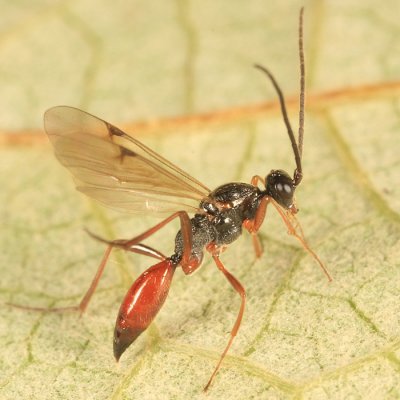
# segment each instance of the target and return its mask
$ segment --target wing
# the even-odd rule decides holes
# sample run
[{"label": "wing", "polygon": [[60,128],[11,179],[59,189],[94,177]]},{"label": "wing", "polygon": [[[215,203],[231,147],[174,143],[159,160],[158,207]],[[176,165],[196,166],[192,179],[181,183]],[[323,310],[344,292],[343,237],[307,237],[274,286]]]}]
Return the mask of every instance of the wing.
[{"label": "wing", "polygon": [[210,190],[198,181],[138,141],[114,126],[94,116],[75,108],[64,106],[58,106],[48,110],[45,114],[44,121],[45,129],[54,148],[56,157],[74,176],[76,184],[78,190],[107,206],[121,211],[133,213],[170,213],[180,210],[191,212],[197,212],[201,200],[208,196]]}]

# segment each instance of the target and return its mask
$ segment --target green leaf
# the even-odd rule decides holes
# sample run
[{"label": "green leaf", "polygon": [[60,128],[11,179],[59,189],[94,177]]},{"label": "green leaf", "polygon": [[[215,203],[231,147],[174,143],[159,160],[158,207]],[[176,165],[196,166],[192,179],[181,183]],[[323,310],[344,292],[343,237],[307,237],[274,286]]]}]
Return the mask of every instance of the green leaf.
[{"label": "green leaf", "polygon": [[[264,76],[250,67],[256,61],[272,69],[288,97],[291,120],[296,125],[298,81],[297,38],[299,2],[158,2],[156,7],[146,2],[85,2],[3,2],[2,7],[3,22],[0,43],[0,120],[1,228],[0,233],[1,301],[33,306],[57,307],[77,304],[86,290],[105,249],[86,235],[83,226],[107,238],[131,238],[159,221],[111,213],[75,192],[71,178],[56,161],[43,136],[36,136],[29,130],[40,128],[43,110],[58,103],[78,106],[122,127],[212,188],[229,181],[249,181],[254,174],[264,176],[273,168],[294,169],[293,157],[274,92]],[[330,284],[313,260],[287,232],[273,209],[269,209],[261,233],[265,251],[261,259],[255,260],[250,235],[244,235],[220,257],[247,290],[247,306],[241,329],[207,397],[211,399],[303,399],[400,398],[400,211],[399,92],[399,2],[389,1],[381,4],[309,2],[305,6],[308,105],[304,154],[304,181],[298,191],[299,216],[310,245],[325,262],[335,280]],[[177,271],[166,304],[149,329],[128,349],[117,365],[112,356],[112,330],[120,303],[131,282],[153,262],[148,258],[115,252],[85,315],[28,312],[4,305],[0,307],[0,399],[176,399],[203,398],[202,390],[226,344],[241,301],[208,257],[193,277]],[[178,225],[172,223],[147,242],[170,255]]]}]

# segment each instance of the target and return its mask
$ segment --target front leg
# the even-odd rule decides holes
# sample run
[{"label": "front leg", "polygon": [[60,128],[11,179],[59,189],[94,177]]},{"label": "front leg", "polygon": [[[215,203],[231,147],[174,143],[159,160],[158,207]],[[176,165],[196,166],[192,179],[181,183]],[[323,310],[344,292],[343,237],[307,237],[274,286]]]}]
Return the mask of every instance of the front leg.
[{"label": "front leg", "polygon": [[328,270],[324,264],[318,256],[309,246],[304,236],[304,234],[300,224],[296,217],[294,213],[290,212],[285,212],[281,207],[276,201],[271,199],[272,204],[276,209],[280,215],[288,230],[289,234],[297,238],[302,245],[305,250],[312,256],[319,265],[327,277],[329,281],[332,281],[332,278]]},{"label": "front leg", "polygon": [[263,197],[257,209],[254,219],[248,219],[243,222],[243,226],[252,236],[253,241],[253,245],[255,252],[257,258],[260,258],[263,252],[262,246],[259,238],[257,234],[265,218],[266,213],[266,209],[270,199],[269,197]]}]

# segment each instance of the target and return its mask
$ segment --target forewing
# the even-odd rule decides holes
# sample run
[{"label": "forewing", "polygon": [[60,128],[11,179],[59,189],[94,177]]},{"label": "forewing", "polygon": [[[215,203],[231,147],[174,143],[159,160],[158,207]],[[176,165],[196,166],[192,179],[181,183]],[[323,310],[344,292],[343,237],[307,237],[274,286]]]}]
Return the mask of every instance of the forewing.
[{"label": "forewing", "polygon": [[74,176],[78,190],[95,199],[105,205],[121,211],[133,213],[143,212],[170,213],[180,210],[191,212],[197,211],[199,202],[209,194],[210,190],[202,184],[143,144],[109,123],[73,107],[59,106],[49,109],[44,116],[45,129],[54,147],[56,157]]}]

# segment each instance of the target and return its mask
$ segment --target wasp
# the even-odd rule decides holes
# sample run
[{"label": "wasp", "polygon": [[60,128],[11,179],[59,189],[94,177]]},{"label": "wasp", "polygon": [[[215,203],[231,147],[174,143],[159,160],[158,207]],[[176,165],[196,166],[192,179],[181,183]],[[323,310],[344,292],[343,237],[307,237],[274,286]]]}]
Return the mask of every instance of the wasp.
[{"label": "wasp", "polygon": [[[299,21],[300,91],[299,129],[297,142],[287,114],[284,96],[277,82],[268,69],[260,65],[254,65],[268,77],[277,93],[283,118],[293,150],[296,166],[293,177],[281,169],[274,169],[264,177],[254,175],[249,183],[227,183],[212,190],[139,141],[108,122],[75,108],[64,106],[59,106],[49,109],[44,116],[45,129],[52,144],[57,158],[72,174],[76,183],[77,190],[107,206],[123,212],[169,216],[143,233],[131,239],[109,241],[89,232],[92,237],[107,244],[107,248],[90,287],[79,305],[68,309],[85,310],[95,290],[113,247],[155,258],[157,262],[138,277],[127,292],[118,312],[114,331],[113,350],[117,362],[126,350],[151,323],[165,302],[175,270],[180,267],[187,276],[200,268],[205,251],[209,253],[218,267],[241,298],[241,305],[228,342],[204,390],[209,388],[239,329],[245,309],[246,293],[242,285],[226,268],[220,258],[221,253],[246,230],[252,235],[256,257],[261,257],[262,247],[257,234],[264,220],[268,206],[275,208],[284,222],[288,230],[314,258],[331,281],[330,275],[321,260],[308,245],[296,216],[297,210],[294,194],[304,175],[301,162],[304,130],[304,117],[305,73],[303,43],[303,10],[301,10]],[[166,256],[159,251],[144,244],[145,240],[174,219],[180,219],[180,229],[175,238],[175,247],[172,255]],[[49,311],[61,311],[67,308],[54,308]]]}]

